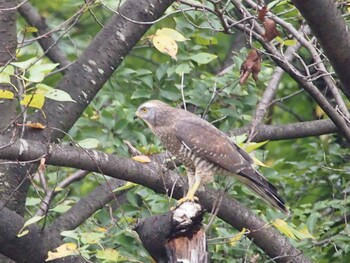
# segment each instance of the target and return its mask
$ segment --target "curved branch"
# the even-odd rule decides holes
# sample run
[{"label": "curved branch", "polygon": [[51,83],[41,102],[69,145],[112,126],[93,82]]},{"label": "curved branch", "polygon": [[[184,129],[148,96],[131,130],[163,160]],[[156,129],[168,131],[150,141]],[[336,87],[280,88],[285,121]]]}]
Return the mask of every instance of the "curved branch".
[{"label": "curved branch", "polygon": [[333,0],[325,0],[321,1],[315,0],[310,0],[306,1],[300,0],[293,0],[294,5],[298,8],[318,40],[343,85],[343,90],[348,99],[350,100],[350,54],[350,36],[348,28]]},{"label": "curved branch", "polygon": [[[10,146],[3,149],[0,153],[0,158],[11,160],[28,161],[36,159],[40,157],[46,156],[48,164],[59,166],[71,167],[98,172],[127,181],[138,183],[150,188],[159,193],[169,193],[170,189],[174,189],[174,197],[178,199],[182,197],[184,187],[178,175],[170,171],[164,171],[162,166],[157,163],[151,163],[147,164],[139,163],[130,159],[108,154],[93,150],[87,150],[72,146],[60,146],[52,144],[48,145],[40,142],[28,141],[21,139]],[[223,200],[223,206],[220,207],[219,216],[234,227],[240,230],[244,227],[251,231],[251,240],[278,262],[311,262],[284,237],[278,233],[275,229],[264,227],[266,223],[248,209],[233,199],[225,196]],[[208,211],[211,211],[219,194],[218,191],[208,190],[204,192],[199,192],[198,197]],[[7,143],[0,137],[0,146]],[[50,150],[49,156],[47,150]]]},{"label": "curved branch", "polygon": [[64,230],[70,230],[74,229],[80,225],[95,212],[102,208],[108,203],[119,196],[123,194],[126,190],[118,191],[116,194],[112,191],[124,185],[125,181],[113,178],[105,183],[97,187],[85,197],[81,199],[72,207],[65,213],[55,220],[55,222],[51,225],[45,231],[51,232],[55,232],[58,234]]},{"label": "curved branch", "polygon": [[[29,261],[33,263],[41,263],[46,261],[48,251],[52,250],[61,244],[61,239],[59,235],[53,234],[48,232],[44,232],[35,224],[28,226],[29,233],[22,237],[18,238],[17,235],[20,230],[23,226],[25,221],[23,217],[5,207],[0,214],[0,253],[3,254],[19,263],[25,263]],[[56,263],[86,263],[86,260],[79,256],[77,257],[66,257],[61,259],[57,259]],[[0,204],[1,208],[3,205],[1,202]]]},{"label": "curved branch", "polygon": [[22,17],[26,20],[29,25],[34,27],[38,29],[38,33],[34,33],[34,35],[46,36],[38,39],[39,43],[44,51],[47,51],[46,55],[49,57],[52,62],[61,64],[58,66],[61,68],[66,68],[70,63],[70,62],[60,48],[58,47],[56,42],[51,35],[47,35],[49,31],[50,33],[50,29],[46,23],[44,18],[40,16],[40,15],[30,3],[27,2],[20,6],[18,10]]},{"label": "curved branch", "polygon": [[[162,16],[166,9],[172,4],[173,0],[154,0],[146,1],[126,0],[123,4],[108,22],[94,38],[89,45],[79,57],[71,66],[57,86],[57,88],[70,94],[70,95],[75,102],[60,102],[52,100],[43,107],[46,118],[39,112],[30,117],[31,121],[45,123],[50,127],[55,128],[52,134],[38,133],[40,132],[33,133],[26,129],[28,139],[43,140],[55,140],[66,135],[60,131],[66,132],[71,128],[95,96],[126,56],[141,38],[147,30],[152,24],[146,22],[153,21]],[[145,24],[135,23],[125,19],[123,14],[127,14],[130,19],[145,22]]]}]

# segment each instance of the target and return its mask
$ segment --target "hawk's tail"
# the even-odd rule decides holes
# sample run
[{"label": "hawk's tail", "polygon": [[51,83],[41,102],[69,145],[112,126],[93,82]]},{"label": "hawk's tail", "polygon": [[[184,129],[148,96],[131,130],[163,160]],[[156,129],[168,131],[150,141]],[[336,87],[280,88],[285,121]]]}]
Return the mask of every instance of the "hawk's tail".
[{"label": "hawk's tail", "polygon": [[243,183],[266,202],[284,213],[289,214],[289,212],[285,205],[285,202],[279,194],[277,188],[266,179],[266,178],[253,168],[249,167],[242,170],[238,173],[238,177],[237,179]]}]

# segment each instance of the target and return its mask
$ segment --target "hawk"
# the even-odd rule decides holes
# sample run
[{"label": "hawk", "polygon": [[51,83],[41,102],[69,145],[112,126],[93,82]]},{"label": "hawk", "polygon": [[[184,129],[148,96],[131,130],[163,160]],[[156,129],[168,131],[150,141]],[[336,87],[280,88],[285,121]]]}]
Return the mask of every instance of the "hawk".
[{"label": "hawk", "polygon": [[276,187],[268,181],[265,177],[252,167],[253,161],[249,154],[235,144],[229,137],[207,121],[187,111],[178,108],[174,108],[163,102],[156,100],[151,100],[139,105],[135,115],[145,121],[151,130],[160,140],[167,150],[183,163],[186,169],[188,178],[189,189],[185,197],[179,203],[189,200],[194,201],[196,190],[205,183],[213,180],[215,174],[221,174],[229,176],[234,176],[269,204],[285,213],[289,213],[283,200],[279,195]]}]

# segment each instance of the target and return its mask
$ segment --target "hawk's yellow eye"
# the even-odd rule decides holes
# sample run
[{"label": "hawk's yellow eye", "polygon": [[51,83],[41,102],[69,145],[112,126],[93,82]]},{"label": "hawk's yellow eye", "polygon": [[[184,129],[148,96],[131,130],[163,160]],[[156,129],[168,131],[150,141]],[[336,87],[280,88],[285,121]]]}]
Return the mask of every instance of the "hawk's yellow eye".
[{"label": "hawk's yellow eye", "polygon": [[145,107],[144,107],[140,110],[145,113],[147,112],[147,108]]}]

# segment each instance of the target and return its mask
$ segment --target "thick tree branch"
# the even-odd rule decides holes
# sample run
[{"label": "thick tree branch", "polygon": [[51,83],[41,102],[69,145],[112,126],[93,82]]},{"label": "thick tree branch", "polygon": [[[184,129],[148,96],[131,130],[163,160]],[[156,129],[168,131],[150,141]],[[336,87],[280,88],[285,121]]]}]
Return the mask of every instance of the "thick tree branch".
[{"label": "thick tree branch", "polygon": [[[41,263],[46,261],[48,251],[52,250],[61,244],[61,239],[59,235],[52,235],[51,233],[43,232],[37,225],[33,224],[27,227],[29,234],[19,238],[17,236],[25,221],[21,216],[5,207],[0,213],[0,253],[1,253],[14,260],[18,263]],[[81,257],[68,257],[52,261],[56,263],[85,263],[86,261]],[[0,202],[2,208],[4,204]]]},{"label": "thick tree branch", "polygon": [[50,32],[50,29],[46,23],[44,18],[40,16],[40,15],[30,3],[27,2],[20,6],[18,10],[22,17],[26,20],[29,25],[37,28],[38,32],[33,34],[38,37],[39,35],[43,36],[38,39],[38,41],[44,51],[47,52],[46,54],[52,62],[61,64],[58,66],[61,68],[66,68],[70,63],[70,62],[62,51],[58,46],[51,34],[47,34]]},{"label": "thick tree branch", "polygon": [[124,185],[126,182],[115,178],[112,178],[105,183],[97,187],[85,197],[81,199],[70,209],[65,213],[60,216],[46,231],[59,233],[65,230],[72,230],[80,225],[94,213],[105,206],[108,203],[119,196],[123,194],[126,190],[118,191],[116,194],[112,191]]},{"label": "thick tree branch", "polygon": [[[349,118],[349,112],[344,101],[343,100],[339,91],[331,75],[325,73],[328,73],[327,69],[322,60],[318,51],[311,41],[310,41],[303,36],[309,34],[311,29],[307,26],[304,26],[301,32],[294,28],[295,27],[291,24],[269,12],[268,14],[276,23],[280,25],[296,38],[298,41],[298,43],[305,47],[309,52],[311,56],[314,61],[314,65],[311,67],[320,74],[323,74],[322,78],[327,85],[332,94],[334,98],[336,103],[347,118]],[[247,0],[247,3],[252,7],[256,9],[260,7],[256,3],[251,0]],[[311,75],[306,77],[311,79]]]},{"label": "thick tree branch", "polygon": [[[23,162],[37,159],[46,156],[48,164],[60,166],[71,167],[93,171],[101,173],[127,181],[138,183],[150,188],[159,193],[171,193],[170,189],[174,189],[174,197],[178,199],[182,197],[184,187],[178,175],[168,170],[164,171],[163,167],[156,163],[145,164],[136,162],[131,159],[116,156],[93,150],[86,150],[72,146],[47,145],[41,142],[18,140],[13,144],[5,148],[0,151],[0,158],[16,160]],[[272,228],[266,228],[266,223],[248,209],[236,201],[225,196],[223,201],[223,205],[219,212],[219,216],[238,229],[245,227],[251,231],[251,240],[267,253],[271,258],[275,258],[276,262],[310,262],[302,253],[290,244],[286,238],[285,238]],[[198,197],[208,211],[211,211],[219,192],[206,190],[205,192],[199,192]],[[0,145],[4,145],[7,142],[0,140]]]},{"label": "thick tree branch", "polygon": [[[55,129],[52,134],[38,133],[28,132],[27,138],[37,140],[50,139],[54,140],[65,136],[60,130],[67,132],[74,124],[81,115],[87,106],[127,55],[152,24],[151,22],[159,18],[171,4],[173,0],[153,0],[147,1],[127,0],[118,10],[96,36],[91,43],[77,60],[70,66],[68,71],[60,82],[57,88],[67,92],[77,102],[65,102],[51,101],[45,104],[43,110],[47,118],[43,118],[42,114],[38,112],[35,116],[31,116],[31,121],[45,123],[50,127],[54,127]],[[131,22],[130,19],[140,21],[144,21],[139,23]],[[129,19],[124,19],[126,15]]]},{"label": "thick tree branch", "polygon": [[303,16],[318,40],[343,85],[343,91],[350,101],[350,37],[349,29],[336,6],[334,0],[322,0],[324,1],[312,0],[305,1],[301,0],[294,0],[292,1],[299,10]]},{"label": "thick tree branch", "polygon": [[[253,26],[255,31],[251,31],[246,25],[236,24],[234,26],[239,29],[250,34],[257,40],[258,40],[265,50],[269,52],[270,56],[275,62],[275,63],[291,76],[297,83],[305,89],[324,111],[334,123],[338,127],[339,133],[341,133],[348,142],[350,142],[350,129],[347,122],[342,115],[338,113],[336,109],[332,107],[332,106],[323,95],[312,82],[305,78],[292,64],[285,60],[284,56],[277,50],[275,46],[270,43],[266,43],[266,42],[262,35],[264,31],[261,26],[254,21],[247,21]],[[231,0],[231,3],[242,12],[244,16],[248,17],[250,14],[248,10],[242,5],[240,1],[235,0]]]},{"label": "thick tree branch", "polygon": [[[338,132],[338,129],[330,119],[325,120],[307,121],[303,122],[286,124],[278,125],[261,125],[259,129],[256,133],[252,141],[259,142],[269,140],[271,141],[278,140],[302,138],[313,136],[318,136],[326,134],[334,133]],[[235,136],[250,132],[250,126],[240,128],[230,131],[230,135]]]},{"label": "thick tree branch", "polygon": [[[21,262],[42,263],[47,257],[47,252],[59,246],[62,242],[60,234],[62,231],[74,229],[81,224],[94,213],[112,200],[123,194],[126,190],[119,191],[115,193],[112,191],[126,183],[121,180],[113,178],[105,183],[97,187],[87,196],[81,199],[69,210],[60,217],[51,225],[43,231],[38,227],[34,225],[29,227],[30,231],[29,234],[21,238],[17,238],[16,236],[24,223],[24,219],[20,216],[4,207],[0,213],[0,242],[0,252],[6,255],[17,262]],[[53,262],[87,262],[79,257],[67,257]],[[1,208],[4,204],[0,203]],[[27,255],[31,255],[30,259]]]}]

